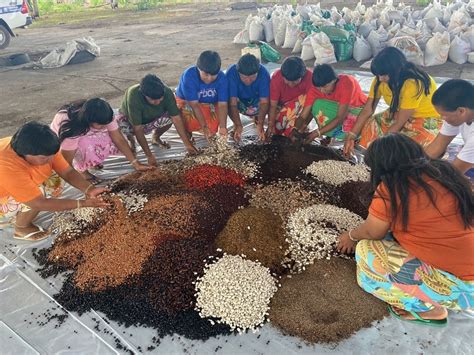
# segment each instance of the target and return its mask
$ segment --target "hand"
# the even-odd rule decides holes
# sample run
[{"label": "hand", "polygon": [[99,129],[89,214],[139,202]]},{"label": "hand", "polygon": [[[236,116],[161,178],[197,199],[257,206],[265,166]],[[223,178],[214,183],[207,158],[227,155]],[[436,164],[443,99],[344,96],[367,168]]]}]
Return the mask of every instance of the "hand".
[{"label": "hand", "polygon": [[153,167],[157,167],[158,165],[157,161],[154,155],[152,154],[148,156],[147,157],[148,165],[152,166]]},{"label": "hand", "polygon": [[220,127],[219,130],[219,134],[224,137],[227,137],[228,133],[228,129],[225,127]]},{"label": "hand", "polygon": [[198,149],[193,145],[192,144],[188,146],[186,146],[186,148],[188,155],[194,156],[192,155],[198,155],[199,153]]},{"label": "hand", "polygon": [[140,171],[148,171],[153,169],[154,167],[149,165],[145,165],[140,163],[137,161],[136,161],[131,165],[133,166],[135,170]]},{"label": "hand", "polygon": [[354,154],[355,143],[354,139],[346,137],[346,138],[343,149],[343,154],[348,158],[352,157]]},{"label": "hand", "polygon": [[98,198],[99,195],[105,192],[109,192],[109,189],[108,189],[104,187],[93,187],[87,191],[86,198],[89,199],[94,199]]},{"label": "hand", "polygon": [[339,238],[336,249],[341,253],[346,254],[354,254],[355,252],[355,248],[357,243],[353,241],[349,238],[349,233],[347,232],[343,232],[339,237]]},{"label": "hand", "polygon": [[262,141],[262,142],[266,140],[265,130],[264,129],[263,124],[261,125],[258,124],[257,127],[257,134],[260,141]]},{"label": "hand", "polygon": [[202,132],[209,144],[210,140],[210,139],[212,135],[210,132],[209,128],[206,126],[202,128]]},{"label": "hand", "polygon": [[275,129],[274,125],[269,124],[269,126],[268,126],[265,134],[266,138],[266,141],[269,141],[273,134],[274,134],[275,130]]},{"label": "hand", "polygon": [[236,142],[240,142],[242,134],[243,128],[243,126],[241,125],[235,125],[234,129],[234,133],[233,137]]},{"label": "hand", "polygon": [[100,197],[92,198],[85,198],[87,199],[81,201],[80,204],[81,207],[87,207],[102,208],[106,208],[110,206],[110,204],[106,202],[99,196]]},{"label": "hand", "polygon": [[320,133],[321,132],[317,129],[309,133],[304,141],[304,144],[309,144],[317,138],[321,136]]}]

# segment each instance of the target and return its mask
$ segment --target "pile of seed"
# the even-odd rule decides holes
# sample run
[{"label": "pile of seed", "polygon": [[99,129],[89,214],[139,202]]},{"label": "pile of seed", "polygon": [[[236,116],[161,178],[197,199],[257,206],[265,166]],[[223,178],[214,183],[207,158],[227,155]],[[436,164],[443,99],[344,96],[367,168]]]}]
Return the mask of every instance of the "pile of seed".
[{"label": "pile of seed", "polygon": [[188,189],[203,190],[218,185],[243,186],[245,182],[245,177],[238,173],[234,170],[226,168],[220,166],[204,164],[205,165],[199,165],[191,168],[184,173],[184,178],[185,184]]},{"label": "pile of seed", "polygon": [[336,248],[338,238],[341,233],[357,227],[363,221],[361,217],[353,213],[348,210],[327,204],[315,205],[298,210],[289,217],[286,225],[289,247],[286,253],[288,259],[284,263],[294,272],[301,272],[308,265],[314,262],[315,259],[328,259],[333,255],[337,255]]},{"label": "pile of seed", "polygon": [[285,232],[282,219],[267,209],[249,207],[237,211],[229,219],[225,227],[216,239],[216,245],[226,253],[237,255],[244,254],[249,260],[258,261],[264,266],[269,268],[274,272],[279,272],[281,264],[284,258],[284,253],[287,248],[287,244],[285,241]]},{"label": "pile of seed", "polygon": [[142,210],[148,201],[148,197],[146,195],[135,189],[130,190],[125,192],[120,192],[116,194],[121,200],[127,210],[129,215]]},{"label": "pile of seed", "polygon": [[97,223],[99,219],[104,211],[104,209],[98,208],[87,207],[58,213],[53,216],[53,220],[50,229],[59,235],[55,242],[60,242],[64,239],[70,239],[78,236],[87,228],[91,225]]},{"label": "pile of seed", "polygon": [[370,177],[370,173],[367,166],[362,164],[353,164],[346,161],[327,160],[325,161],[318,161],[313,163],[305,169],[305,173],[310,175],[322,182],[335,186],[339,186],[348,181],[369,181]]},{"label": "pile of seed", "polygon": [[225,137],[216,134],[211,141],[208,148],[204,148],[200,155],[186,157],[183,161],[184,166],[204,165],[202,164],[216,165],[234,170],[246,177],[251,178],[256,174],[258,168],[256,164],[250,161],[241,158],[237,149],[233,146],[229,145]]},{"label": "pile of seed", "polygon": [[299,337],[311,343],[320,343],[337,342],[350,337],[354,333],[365,327],[370,327],[373,322],[383,319],[387,314],[386,304],[362,290],[357,284],[356,275],[356,263],[352,260],[336,258],[329,260],[317,260],[302,273],[282,278],[280,287],[271,301],[269,318],[271,323],[286,334]]},{"label": "pile of seed", "polygon": [[308,191],[301,182],[288,179],[283,180],[279,180],[268,185],[259,184],[249,190],[251,192],[250,205],[259,208],[266,208],[278,215],[284,220],[299,208],[308,207],[320,202],[325,202],[323,193],[318,196]]},{"label": "pile of seed", "polygon": [[269,269],[257,263],[238,256],[226,254],[214,263],[206,264],[203,276],[197,279],[196,286],[197,296],[196,309],[203,318],[211,317],[217,318],[217,322],[229,325],[231,329],[240,332],[247,330],[254,331],[263,324],[268,313],[270,300],[273,295],[277,290],[277,282],[271,274]]},{"label": "pile of seed", "polygon": [[244,187],[238,186],[231,186],[227,185],[217,184],[211,188],[207,189],[205,194],[208,198],[213,200],[213,202],[222,208],[226,215],[226,218],[236,211],[237,209],[242,208],[248,205],[248,201],[249,197],[245,191]]}]

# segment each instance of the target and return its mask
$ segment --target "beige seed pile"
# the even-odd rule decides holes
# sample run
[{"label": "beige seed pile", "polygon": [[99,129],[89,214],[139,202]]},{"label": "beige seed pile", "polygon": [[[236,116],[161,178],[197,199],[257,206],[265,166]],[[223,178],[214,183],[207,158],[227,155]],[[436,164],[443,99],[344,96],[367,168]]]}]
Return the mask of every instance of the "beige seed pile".
[{"label": "beige seed pile", "polygon": [[217,323],[224,323],[230,326],[232,330],[236,330],[240,333],[246,330],[256,331],[264,322],[269,310],[269,303],[277,289],[277,281],[271,274],[269,269],[256,262],[247,260],[240,256],[226,254],[214,263],[205,265],[204,275],[197,280],[196,285],[197,296],[196,309],[202,318],[210,317],[218,319]]},{"label": "beige seed pile", "polygon": [[198,165],[207,164],[212,165],[216,165],[234,170],[243,175],[249,178],[254,177],[257,172],[257,165],[253,162],[241,158],[237,149],[229,144],[228,143],[226,138],[219,135],[217,135],[212,138],[208,148],[203,149],[202,153],[196,156],[191,156],[184,159],[184,164]]},{"label": "beige seed pile", "polygon": [[275,214],[279,215],[284,220],[286,220],[290,214],[301,208],[308,207],[322,201],[310,192],[300,183],[289,179],[280,180],[269,185],[258,185],[250,190],[249,191],[252,197],[249,202],[252,207],[269,209]]},{"label": "beige seed pile", "polygon": [[346,161],[322,160],[323,161],[314,162],[304,170],[306,174],[310,175],[322,182],[335,186],[339,186],[348,181],[369,181],[370,177],[370,174],[367,166],[363,164],[352,164]]},{"label": "beige seed pile", "polygon": [[130,191],[124,192],[120,192],[116,194],[120,199],[124,205],[128,212],[128,216],[136,212],[143,210],[145,204],[148,200],[147,196],[141,193],[135,189],[131,189]]},{"label": "beige seed pile", "polygon": [[285,265],[290,268],[292,272],[301,272],[308,265],[313,263],[315,259],[329,259],[334,252],[340,233],[354,228],[360,224],[364,219],[346,209],[326,204],[321,205],[314,205],[297,211],[289,217],[286,225],[289,247],[286,253]]},{"label": "beige seed pile", "polygon": [[53,216],[53,220],[50,229],[60,236],[56,242],[63,238],[69,239],[78,236],[86,227],[90,225],[103,213],[104,209],[101,208],[86,207],[77,209],[57,213]]}]

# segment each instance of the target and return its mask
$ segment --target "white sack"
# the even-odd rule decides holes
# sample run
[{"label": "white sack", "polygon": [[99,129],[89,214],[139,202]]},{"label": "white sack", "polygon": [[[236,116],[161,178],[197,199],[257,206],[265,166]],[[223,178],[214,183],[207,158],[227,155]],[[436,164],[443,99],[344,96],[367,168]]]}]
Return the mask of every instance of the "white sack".
[{"label": "white sack", "polygon": [[367,60],[371,58],[372,54],[372,50],[369,43],[366,39],[363,38],[358,36],[354,44],[353,54],[353,58],[358,62]]},{"label": "white sack", "polygon": [[462,64],[466,63],[468,58],[468,54],[471,50],[470,44],[467,42],[463,40],[458,36],[455,36],[453,41],[451,43],[448,56],[451,61],[458,64]]},{"label": "white sack", "polygon": [[310,38],[316,60],[315,61],[315,65],[322,64],[327,64],[336,63],[337,61],[334,48],[328,36],[324,32],[314,33]]},{"label": "white sack", "polygon": [[426,66],[442,65],[447,61],[450,47],[449,33],[445,32],[444,34],[436,33],[434,35],[426,44],[425,53],[424,57],[425,65]]},{"label": "white sack", "polygon": [[424,55],[422,51],[413,37],[407,36],[401,37],[396,37],[392,39],[388,42],[388,45],[395,47],[401,50],[405,55],[408,61],[412,62],[417,65],[423,65],[424,61],[423,59]]}]

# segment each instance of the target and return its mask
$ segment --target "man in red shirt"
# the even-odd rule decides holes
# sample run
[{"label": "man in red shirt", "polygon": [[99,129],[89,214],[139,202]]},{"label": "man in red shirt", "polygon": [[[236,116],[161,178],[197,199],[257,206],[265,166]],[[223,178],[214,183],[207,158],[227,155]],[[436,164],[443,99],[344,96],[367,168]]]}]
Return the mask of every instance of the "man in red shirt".
[{"label": "man in red shirt", "polygon": [[318,124],[319,128],[309,133],[306,138],[305,143],[309,143],[316,138],[324,135],[339,140],[343,140],[345,136],[345,132],[350,131],[360,111],[367,101],[367,97],[363,92],[357,80],[353,76],[343,74],[337,75],[332,67],[326,63],[315,67],[313,71],[312,80],[312,85],[307,94],[303,110],[297,125],[300,133],[304,132],[307,126],[314,116]]},{"label": "man in red shirt", "polygon": [[311,86],[311,71],[306,69],[305,64],[301,58],[297,57],[287,57],[283,63],[280,70],[278,70],[273,74],[270,84],[270,100],[269,121],[266,135],[268,140],[273,134],[289,136],[293,130],[297,118],[302,112],[306,94]]}]

